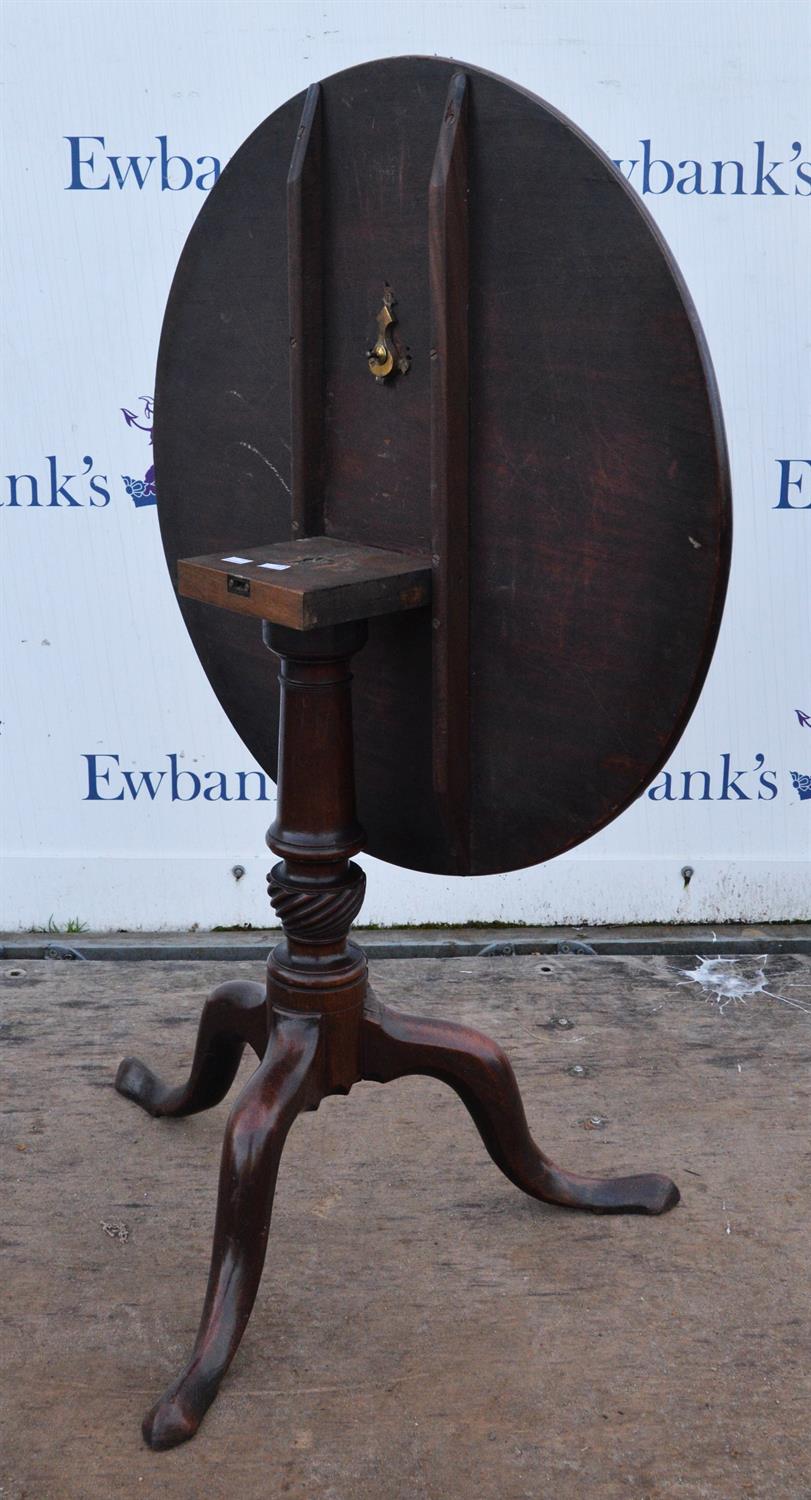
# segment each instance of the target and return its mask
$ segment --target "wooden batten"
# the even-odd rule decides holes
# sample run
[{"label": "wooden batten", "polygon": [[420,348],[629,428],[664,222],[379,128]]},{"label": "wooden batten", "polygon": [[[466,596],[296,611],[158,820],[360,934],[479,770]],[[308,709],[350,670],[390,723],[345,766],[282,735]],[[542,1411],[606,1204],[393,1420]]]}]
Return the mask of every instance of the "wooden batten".
[{"label": "wooden batten", "polygon": [[429,268],[431,307],[431,479],[433,583],[433,784],[445,824],[455,873],[469,873],[471,794],[469,657],[469,373],[468,87],[465,73],[457,71],[450,81],[429,187]]},{"label": "wooden batten", "polygon": [[323,534],[323,353],[322,324],[323,283],[322,111],[321,86],[316,83],[308,87],[287,180],[288,272],[289,293],[292,499],[291,533],[293,538]]},{"label": "wooden batten", "polygon": [[248,548],[249,555],[210,554],[178,561],[178,586],[181,596],[294,629],[309,630],[423,607],[431,601],[431,562],[427,554],[382,549],[322,536]]}]

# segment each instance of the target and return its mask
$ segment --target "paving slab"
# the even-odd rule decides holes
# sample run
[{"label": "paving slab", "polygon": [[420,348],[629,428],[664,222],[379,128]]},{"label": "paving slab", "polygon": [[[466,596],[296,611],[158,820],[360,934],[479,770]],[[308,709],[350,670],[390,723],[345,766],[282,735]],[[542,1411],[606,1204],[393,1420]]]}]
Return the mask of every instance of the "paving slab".
[{"label": "paving slab", "polygon": [[[140,1416],[184,1362],[196,1330],[206,1279],[225,1106],[184,1121],[153,1121],[111,1089],[119,1057],[134,1051],[179,1081],[189,1063],[202,996],[225,976],[218,964],[36,961],[0,964],[4,1077],[0,1142],[3,1166],[1,1500],[99,1500],[113,1496],[203,1500],[679,1500],[807,1500],[811,1495],[809,1246],[811,1242],[811,962],[796,954],[710,960],[567,956],[389,961],[372,966],[375,989],[389,1005],[481,1026],[509,1048],[536,1140],[568,1169],[584,1172],[668,1171],[680,1184],[684,1201],[663,1219],[582,1215],[529,1201],[494,1168],[458,1098],[433,1079],[362,1085],[295,1123],[283,1156],[264,1280],[242,1348],[196,1440],[170,1453],[151,1454],[140,1440]],[[246,962],[245,977],[261,978],[262,966]]]}]

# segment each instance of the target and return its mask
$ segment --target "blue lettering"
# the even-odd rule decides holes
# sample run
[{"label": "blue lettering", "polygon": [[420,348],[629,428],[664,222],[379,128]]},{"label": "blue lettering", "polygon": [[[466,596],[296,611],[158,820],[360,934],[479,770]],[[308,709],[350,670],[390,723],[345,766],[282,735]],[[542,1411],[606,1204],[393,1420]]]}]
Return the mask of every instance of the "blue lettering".
[{"label": "blue lettering", "polygon": [[756,752],[754,765],[750,771],[736,770],[733,775],[731,765],[731,754],[726,752],[721,755],[721,786],[717,797],[713,796],[711,772],[707,771],[681,771],[681,793],[674,792],[675,773],[663,772],[659,780],[648,789],[647,795],[652,801],[667,802],[752,801],[753,797],[738,784],[743,777],[750,774],[757,775],[759,787],[757,794],[757,801],[771,801],[779,794],[775,771],[764,769],[765,757],[762,752]]},{"label": "blue lettering", "polygon": [[[805,162],[800,162],[796,168],[796,174],[800,181],[811,185],[811,178],[803,169],[811,166],[811,163]],[[802,143],[795,140],[792,144],[792,154],[790,161],[794,164],[802,149]],[[802,193],[795,184],[794,193],[795,196],[809,196],[809,193]]]},{"label": "blue lettering", "polygon": [[[110,492],[106,487],[107,475],[93,475],[90,479],[89,485],[91,492],[102,497],[101,499],[97,500],[91,497],[90,502],[90,507],[101,508],[107,505],[110,500]],[[103,480],[105,484],[99,482]]]},{"label": "blue lettering", "polygon": [[[221,171],[221,166],[220,162],[216,157],[210,156],[204,156],[197,159],[196,164],[200,168],[208,161],[213,165],[206,172],[200,173],[196,179],[196,186],[203,191],[207,191],[216,183]],[[210,178],[211,182],[206,182],[205,178]]]},{"label": "blue lettering", "polygon": [[693,159],[687,159],[678,163],[680,170],[689,166],[695,168],[692,173],[679,180],[676,191],[684,195],[691,194],[705,196],[707,191],[701,187],[702,177],[702,169],[700,163]]},{"label": "blue lettering", "polygon": [[625,178],[626,181],[630,182],[635,168],[638,164],[638,159],[629,159],[628,164],[629,169],[627,173],[623,170],[626,164],[623,159],[615,159],[613,163]]},{"label": "blue lettering", "polygon": [[[219,770],[195,772],[180,767],[180,754],[172,752],[166,755],[168,769],[154,770],[145,769],[123,770],[119,753],[94,753],[81,756],[86,764],[86,791],[82,800],[93,802],[139,801],[143,804],[155,802],[159,796],[174,802],[192,802],[201,796],[206,802],[269,801],[268,782],[262,771],[254,770],[229,773]],[[233,775],[237,776],[238,796],[232,795]],[[111,780],[114,770],[118,773],[118,783]]]},{"label": "blue lettering", "polygon": [[[742,770],[737,772],[730,778],[731,762],[731,757],[730,753],[723,753],[722,758],[722,790],[719,800],[730,800],[730,794],[733,790],[738,800],[751,800],[748,795],[737,785],[738,780],[748,772]],[[761,755],[760,759],[761,765],[764,759]]]},{"label": "blue lettering", "polygon": [[765,159],[765,141],[761,140],[754,142],[757,149],[757,184],[754,190],[754,195],[765,195],[765,185],[767,182],[773,195],[785,196],[786,192],[773,178],[771,174],[774,170],[783,165],[782,161],[772,161],[768,171],[764,171]]},{"label": "blue lettering", "polygon": [[65,190],[109,190],[110,186],[109,174],[103,183],[96,184],[83,181],[81,167],[86,166],[93,170],[95,159],[94,152],[83,158],[80,153],[82,141],[95,142],[105,146],[105,138],[93,136],[64,136],[70,146],[71,170],[71,179]]},{"label": "blue lettering", "polygon": [[110,776],[110,769],[99,770],[98,761],[108,758],[118,766],[121,758],[116,754],[92,755],[85,754],[83,757],[87,763],[88,790],[83,800],[108,802],[125,800],[123,789],[117,795],[109,796],[104,796],[99,789],[99,782],[109,784]]},{"label": "blue lettering", "polygon": [[153,773],[146,771],[138,773],[140,779],[135,783],[133,774],[125,770],[122,775],[134,801],[144,786],[148,793],[150,800],[154,800],[165,775],[164,770],[157,774],[157,780],[153,783]]},{"label": "blue lettering", "polygon": [[683,792],[680,800],[687,801],[692,801],[692,777],[699,777],[703,779],[703,789],[700,796],[696,800],[706,801],[712,800],[711,789],[711,780],[710,773],[706,771],[695,772],[686,771],[682,773],[683,785]]},{"label": "blue lettering", "polygon": [[9,482],[10,498],[8,502],[8,508],[19,507],[20,503],[17,496],[17,486],[22,479],[30,482],[30,498],[28,502],[29,507],[39,507],[37,479],[32,475],[28,474],[16,475],[12,474],[5,476]]},{"label": "blue lettering", "polygon": [[210,771],[205,773],[204,780],[214,779],[212,785],[204,787],[203,798],[208,801],[232,801],[227,792],[227,782],[225,773],[217,771]]},{"label": "blue lettering", "polygon": [[[267,792],[267,779],[261,771],[254,771],[242,772],[237,772],[238,794],[235,800],[242,801],[252,800],[265,801],[269,800]],[[257,777],[259,790],[257,798],[251,798],[247,792],[247,779],[252,776]]]},{"label": "blue lettering", "polygon": [[[190,162],[183,156],[172,155],[168,154],[168,138],[164,135],[156,137],[160,146],[161,169],[161,191],[182,191],[189,187],[193,177],[193,169]],[[173,162],[182,163],[183,175],[184,180],[180,183],[174,183],[170,182],[169,165]]]},{"label": "blue lettering", "polygon": [[142,173],[140,166],[141,157],[133,156],[126,157],[127,165],[122,173],[119,165],[121,158],[114,156],[107,156],[120,189],[124,187],[127,178],[132,174],[140,191],[143,188],[148,174],[156,158],[152,156],[145,158],[147,164]]},{"label": "blue lettering", "polygon": [[803,475],[796,478],[791,478],[791,469],[793,464],[811,466],[811,459],[778,459],[777,462],[781,470],[780,489],[780,496],[776,505],[771,508],[778,509],[803,510],[811,510],[811,499],[804,505],[792,504],[789,495],[789,489],[796,488],[799,495],[802,491]]},{"label": "blue lettering", "polygon": [[740,161],[734,159],[730,160],[714,160],[711,165],[715,168],[714,186],[711,190],[712,195],[725,195],[725,190],[723,184],[723,171],[726,166],[736,169],[736,184],[732,191],[731,195],[736,196],[745,195],[745,190],[743,185],[744,171],[743,165]]},{"label": "blue lettering", "polygon": [[656,801],[671,801],[679,800],[672,793],[672,786],[671,777],[668,772],[663,772],[661,781],[653,784],[649,789],[647,794],[650,799]]},{"label": "blue lettering", "polygon": [[[759,777],[760,784],[764,791],[758,791],[758,800],[773,800],[777,795],[778,790],[774,772],[762,771]],[[764,796],[764,792],[768,794]]]},{"label": "blue lettering", "polygon": [[[77,477],[71,474],[64,474],[62,484],[57,484],[58,474],[55,455],[47,455],[48,466],[49,464],[51,496],[49,506],[60,506],[59,496],[63,496],[68,505],[77,509],[82,503],[75,499],[66,488],[67,484]],[[87,466],[88,460],[86,455],[83,461]],[[88,462],[92,466],[92,458]]]},{"label": "blue lettering", "polygon": [[[169,753],[168,758],[170,764],[171,784],[171,797],[173,801],[188,802],[195,799],[200,793],[201,785],[199,777],[193,772],[178,768],[178,756],[174,753]],[[181,777],[191,780],[193,789],[188,796],[182,796],[179,789]]]},{"label": "blue lettering", "polygon": [[[639,142],[643,148],[643,194],[651,193],[655,195],[660,195],[669,191],[673,184],[675,175],[673,168],[670,163],[663,159],[651,158],[651,139],[644,139]],[[665,171],[665,179],[663,187],[654,188],[651,183],[651,168],[661,165]]]}]

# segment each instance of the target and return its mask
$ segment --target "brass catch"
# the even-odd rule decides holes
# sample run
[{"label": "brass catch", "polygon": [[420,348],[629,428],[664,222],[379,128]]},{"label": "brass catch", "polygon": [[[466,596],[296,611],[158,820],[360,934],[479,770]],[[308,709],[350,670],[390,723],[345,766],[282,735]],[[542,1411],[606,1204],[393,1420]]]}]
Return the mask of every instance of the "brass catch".
[{"label": "brass catch", "polygon": [[395,300],[391,289],[386,283],[384,290],[382,306],[376,318],[378,329],[378,336],[373,346],[367,350],[368,368],[380,384],[396,370],[405,375],[410,365],[410,356],[400,354],[388,330],[397,322],[391,310]]}]

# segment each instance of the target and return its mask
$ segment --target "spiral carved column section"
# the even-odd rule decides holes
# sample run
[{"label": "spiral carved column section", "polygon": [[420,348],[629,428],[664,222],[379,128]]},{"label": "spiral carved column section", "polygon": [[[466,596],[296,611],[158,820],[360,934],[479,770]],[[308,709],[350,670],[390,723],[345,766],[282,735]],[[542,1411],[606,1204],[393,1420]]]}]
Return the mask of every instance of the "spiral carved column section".
[{"label": "spiral carved column section", "polygon": [[342,942],[364,901],[366,880],[364,873],[355,863],[349,861],[344,881],[331,887],[303,888],[286,877],[286,866],[284,862],[273,867],[268,876],[268,891],[271,903],[282,923],[287,939],[300,944],[331,945]]},{"label": "spiral carved column section", "polygon": [[365,642],[365,624],[359,623],[302,632],[278,626],[266,627],[265,641],[280,660],[281,700],[277,813],[266,838],[271,849],[281,857],[268,876],[269,897],[285,934],[268,960],[268,999],[271,1010],[316,1012],[322,1016],[320,1059],[322,1093],[345,1092],[360,1076],[360,1026],[367,989],[365,956],[348,938],[349,929],[362,907],[366,876],[350,857],[361,848],[366,837],[356,817],[352,734],[350,657]]}]

